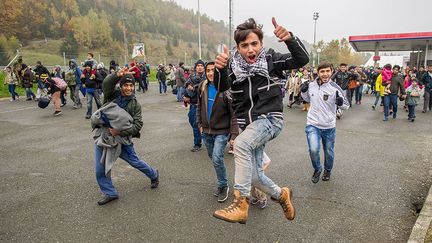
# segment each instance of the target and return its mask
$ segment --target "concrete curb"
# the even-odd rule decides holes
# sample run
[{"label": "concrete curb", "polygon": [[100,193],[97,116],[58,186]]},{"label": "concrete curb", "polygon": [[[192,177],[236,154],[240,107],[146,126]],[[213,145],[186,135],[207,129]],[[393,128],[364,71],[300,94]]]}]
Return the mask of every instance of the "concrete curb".
[{"label": "concrete curb", "polygon": [[408,243],[423,243],[425,240],[427,231],[432,220],[432,185],[429,190],[428,195],[425,201],[421,211],[414,225],[410,236],[408,240]]}]

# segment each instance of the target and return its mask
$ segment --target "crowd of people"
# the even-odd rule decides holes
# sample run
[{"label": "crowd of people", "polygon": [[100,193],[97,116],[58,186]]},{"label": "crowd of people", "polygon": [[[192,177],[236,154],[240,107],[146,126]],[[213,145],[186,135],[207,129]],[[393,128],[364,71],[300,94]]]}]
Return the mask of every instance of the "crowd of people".
[{"label": "crowd of people", "polygon": [[[383,120],[388,122],[388,117],[398,118],[398,100],[403,101],[410,121],[416,120],[415,111],[423,92],[424,102],[422,112],[432,111],[432,64],[426,70],[422,66],[419,70],[407,68],[402,71],[400,66],[387,64],[381,68],[350,66],[344,63],[335,68],[330,63],[322,62],[315,68],[305,66],[309,61],[308,54],[299,38],[272,19],[275,37],[288,49],[286,54],[263,48],[263,33],[260,26],[252,18],[236,27],[234,34],[236,46],[232,51],[225,47],[214,61],[197,60],[191,71],[185,69],[184,62],[177,65],[158,65],[156,77],[158,81],[160,95],[166,95],[168,85],[178,101],[189,108],[188,117],[193,136],[192,152],[201,151],[203,143],[214,166],[217,181],[214,194],[221,203],[226,201],[230,191],[224,159],[227,144],[234,155],[235,166],[234,179],[234,199],[230,205],[214,212],[214,217],[229,222],[247,223],[250,204],[265,208],[267,204],[267,195],[281,206],[285,218],[292,221],[295,217],[292,188],[278,185],[264,173],[271,160],[265,152],[266,143],[279,135],[283,128],[283,96],[289,108],[301,104],[307,113],[305,132],[313,171],[311,179],[313,183],[330,180],[335,158],[334,149],[336,134],[336,120],[342,116],[342,110],[346,110],[355,105],[362,105],[362,95],[370,93],[376,97],[371,107],[375,111],[379,102],[383,109]],[[134,60],[122,67],[111,60],[109,68],[95,61],[91,52],[86,59],[80,67],[75,60],[70,60],[68,70],[62,71],[58,65],[51,72],[38,61],[33,70],[19,59],[20,64],[8,67],[5,81],[9,86],[13,102],[20,97],[14,92],[14,86],[21,82],[26,89],[27,100],[44,101],[48,94],[53,101],[55,116],[61,115],[61,106],[66,105],[67,91],[75,109],[81,109],[81,94],[87,98],[86,119],[90,119],[95,132],[95,165],[97,182],[104,196],[97,204],[103,205],[119,198],[118,194],[111,181],[110,171],[116,158],[121,158],[150,178],[152,188],[157,188],[159,183],[159,172],[137,156],[131,138],[139,138],[142,125],[141,107],[135,95],[148,90],[149,66],[143,62],[138,63]],[[321,166],[320,155],[321,143],[324,151],[324,166]],[[32,82],[38,83],[37,95],[31,91]],[[92,108],[93,99],[98,107],[95,113]]]}]

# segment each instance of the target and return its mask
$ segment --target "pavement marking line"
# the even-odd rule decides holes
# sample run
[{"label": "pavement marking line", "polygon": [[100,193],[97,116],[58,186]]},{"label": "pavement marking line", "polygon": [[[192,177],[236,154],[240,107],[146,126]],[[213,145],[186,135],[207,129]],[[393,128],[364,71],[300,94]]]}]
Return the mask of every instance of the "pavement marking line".
[{"label": "pavement marking line", "polygon": [[19,111],[33,109],[38,107],[24,107],[26,108],[22,108],[13,110],[1,111],[0,114],[14,112]]}]

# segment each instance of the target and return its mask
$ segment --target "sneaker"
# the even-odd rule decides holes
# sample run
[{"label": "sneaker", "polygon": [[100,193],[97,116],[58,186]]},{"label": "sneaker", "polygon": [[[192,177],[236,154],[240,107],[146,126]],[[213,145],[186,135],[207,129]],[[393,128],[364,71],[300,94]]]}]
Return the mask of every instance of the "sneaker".
[{"label": "sneaker", "polygon": [[67,104],[65,103],[63,103],[59,106],[63,107]]},{"label": "sneaker", "polygon": [[88,115],[88,113],[85,117],[85,119],[90,119],[91,115]]},{"label": "sneaker", "polygon": [[374,105],[372,105],[372,110],[375,110],[376,106]]},{"label": "sneaker", "polygon": [[329,181],[330,179],[331,172],[327,170],[324,170],[324,172],[322,178],[323,181]]},{"label": "sneaker", "polygon": [[53,114],[53,116],[58,116],[62,114],[62,111],[55,111]]},{"label": "sneaker", "polygon": [[386,117],[384,117],[383,121],[388,121],[388,118]]},{"label": "sneaker", "polygon": [[396,113],[393,113],[393,119],[396,119],[397,116]]},{"label": "sneaker", "polygon": [[261,209],[262,209],[266,208],[267,204],[267,198],[263,198],[265,199],[260,200],[257,202],[257,206]]},{"label": "sneaker", "polygon": [[318,183],[321,173],[321,171],[315,171],[313,174],[312,178],[311,179],[313,183]]},{"label": "sneaker", "polygon": [[201,146],[199,146],[195,145],[191,150],[191,152],[197,152],[201,150]]},{"label": "sneaker", "polygon": [[218,197],[221,192],[221,189],[223,188],[217,187],[213,194],[215,197]]},{"label": "sneaker", "polygon": [[412,117],[411,122],[414,122],[416,120],[413,118]]},{"label": "sneaker", "polygon": [[229,191],[229,187],[227,186],[223,187],[222,187],[218,196],[218,202],[222,203],[223,202],[227,200]]},{"label": "sneaker", "polygon": [[426,110],[422,110],[422,113],[426,113]]},{"label": "sneaker", "polygon": [[159,173],[157,169],[156,170],[157,177],[155,179],[151,180],[151,188],[154,189],[158,187],[159,183]]}]

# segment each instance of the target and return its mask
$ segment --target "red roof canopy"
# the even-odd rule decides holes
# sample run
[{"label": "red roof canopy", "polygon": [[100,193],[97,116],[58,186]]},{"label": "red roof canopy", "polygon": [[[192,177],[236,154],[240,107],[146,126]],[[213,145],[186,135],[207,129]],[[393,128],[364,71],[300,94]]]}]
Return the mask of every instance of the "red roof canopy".
[{"label": "red roof canopy", "polygon": [[412,33],[383,34],[372,35],[350,36],[349,41],[352,46],[356,51],[361,52],[375,51],[375,43],[378,42],[379,44],[379,51],[406,51],[421,50],[425,49],[426,45],[426,41],[429,40],[429,42],[432,46],[432,32],[416,32]]}]

